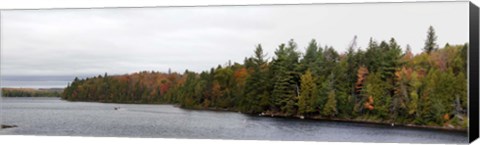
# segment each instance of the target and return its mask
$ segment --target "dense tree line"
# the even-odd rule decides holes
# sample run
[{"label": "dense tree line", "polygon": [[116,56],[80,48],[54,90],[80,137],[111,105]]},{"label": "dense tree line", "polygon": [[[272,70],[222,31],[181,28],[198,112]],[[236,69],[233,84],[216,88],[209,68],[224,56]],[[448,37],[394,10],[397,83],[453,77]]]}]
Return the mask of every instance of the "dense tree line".
[{"label": "dense tree line", "polygon": [[321,46],[314,40],[310,41],[304,53],[298,50],[298,46],[293,39],[284,44],[279,45],[272,58],[268,59],[261,45],[257,45],[253,55],[244,59],[243,63],[229,63],[225,65],[220,65],[209,70],[198,73],[186,70],[183,74],[176,73],[146,72],[113,76],[106,75],[83,79],[76,79],[64,90],[63,99],[77,101],[92,101],[126,103],[169,103],[178,104],[186,108],[231,110],[257,114],[314,118],[330,118],[350,120],[378,121],[405,124],[466,128],[467,122],[467,78],[466,74],[467,44],[461,45],[449,45],[439,48],[437,44],[434,29],[430,26],[425,44],[424,52],[414,55],[408,45],[404,50],[393,37],[387,41],[376,41],[371,38],[365,51],[357,47],[355,36],[346,53],[338,53],[332,46]]},{"label": "dense tree line", "polygon": [[67,86],[64,91],[62,97],[64,99],[74,101],[91,101],[106,102],[129,103],[177,103],[177,95],[169,94],[174,92],[173,87],[176,85],[183,85],[185,80],[186,75],[181,75],[177,73],[173,73],[169,74],[152,71],[150,72],[144,71],[137,73],[112,76],[106,74],[84,79],[75,78],[72,83]]},{"label": "dense tree line", "polygon": [[23,88],[2,88],[2,96],[5,97],[60,97],[62,94],[63,89],[41,89]]}]

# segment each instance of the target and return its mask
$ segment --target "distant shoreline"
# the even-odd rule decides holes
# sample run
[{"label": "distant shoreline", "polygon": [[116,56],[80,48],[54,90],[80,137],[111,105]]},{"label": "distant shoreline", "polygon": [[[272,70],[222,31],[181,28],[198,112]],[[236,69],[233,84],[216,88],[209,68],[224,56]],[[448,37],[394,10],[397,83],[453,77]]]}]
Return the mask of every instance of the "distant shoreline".
[{"label": "distant shoreline", "polygon": [[1,96],[4,97],[60,97],[63,92],[64,88],[1,88],[2,92]]}]

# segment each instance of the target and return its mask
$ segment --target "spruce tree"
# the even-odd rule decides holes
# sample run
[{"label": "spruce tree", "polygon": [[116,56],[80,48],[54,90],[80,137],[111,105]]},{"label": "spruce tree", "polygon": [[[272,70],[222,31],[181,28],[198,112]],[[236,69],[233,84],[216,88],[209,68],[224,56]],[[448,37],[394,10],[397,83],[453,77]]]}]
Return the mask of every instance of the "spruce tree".
[{"label": "spruce tree", "polygon": [[437,49],[438,49],[437,42],[436,44],[437,37],[435,33],[435,31],[433,27],[434,26],[430,26],[428,29],[427,34],[427,39],[425,41],[425,45],[423,49],[424,51],[425,52],[429,54],[433,51]]},{"label": "spruce tree", "polygon": [[269,107],[271,103],[268,97],[270,96],[267,89],[268,81],[267,71],[268,67],[265,58],[266,54],[264,54],[263,50],[260,44],[255,48],[255,55],[251,58],[252,62],[252,66],[253,71],[246,81],[246,86],[245,90],[246,94],[247,110],[245,111],[251,112],[255,112],[255,113],[263,111]]},{"label": "spruce tree", "polygon": [[318,52],[318,48],[317,43],[313,38],[309,43],[304,56],[303,55],[303,59],[300,62],[300,69],[299,71],[303,73],[308,69],[309,69],[314,72],[312,73],[317,73],[319,68],[315,63],[318,61],[319,57],[317,56]]},{"label": "spruce tree", "polygon": [[287,115],[293,115],[294,112],[296,112],[296,100],[299,94],[299,81],[298,64],[299,54],[296,50],[296,43],[292,40],[288,41],[288,46],[282,45],[275,51],[276,57],[273,61],[272,71],[274,72],[273,77],[274,86],[273,87],[272,96],[274,100],[276,108],[280,108],[281,112]]},{"label": "spruce tree", "polygon": [[[334,87],[337,100],[338,116],[344,117],[348,117],[351,116],[351,112],[353,111],[354,103],[353,97],[352,94],[354,82],[353,83],[350,79],[350,74],[348,70],[349,65],[346,59],[342,59],[336,66],[333,71],[333,74],[336,74],[334,79],[335,81]],[[356,73],[351,73],[354,74]]]}]

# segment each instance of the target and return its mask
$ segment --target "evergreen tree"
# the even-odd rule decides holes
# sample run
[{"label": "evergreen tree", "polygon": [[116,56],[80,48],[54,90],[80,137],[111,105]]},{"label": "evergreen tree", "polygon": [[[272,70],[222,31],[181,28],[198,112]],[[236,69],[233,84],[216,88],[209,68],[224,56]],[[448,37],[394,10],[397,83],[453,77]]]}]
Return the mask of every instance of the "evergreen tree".
[{"label": "evergreen tree", "polygon": [[272,93],[274,100],[276,108],[279,108],[281,112],[287,115],[292,115],[296,111],[295,107],[296,99],[299,94],[299,79],[297,70],[299,54],[296,50],[296,44],[293,40],[289,40],[288,46],[283,45],[283,44],[279,46],[275,53],[277,57],[273,61],[273,70],[275,74],[273,76],[274,85]]},{"label": "evergreen tree", "polygon": [[269,98],[269,93],[267,89],[268,83],[268,79],[267,72],[268,68],[267,63],[265,59],[265,55],[261,46],[262,45],[258,45],[255,51],[255,55],[251,59],[253,63],[251,64],[253,71],[246,81],[246,102],[247,107],[245,111],[252,112],[260,112],[268,108],[271,104]]},{"label": "evergreen tree", "polygon": [[303,73],[308,69],[313,70],[313,72],[314,74],[319,72],[319,68],[317,63],[319,58],[318,55],[318,48],[317,43],[314,38],[309,43],[307,49],[306,47],[306,52],[303,58],[300,62],[300,67],[299,71]]},{"label": "evergreen tree", "polygon": [[438,47],[436,43],[437,37],[435,33],[435,31],[433,27],[434,26],[430,26],[428,29],[427,34],[427,39],[425,41],[425,45],[423,49],[424,51],[425,52],[429,54],[433,51],[438,49]]},{"label": "evergreen tree", "polygon": [[[333,48],[328,46],[320,47],[315,40],[310,41],[303,56],[296,50],[297,44],[292,40],[278,47],[272,60],[267,59],[261,45],[257,45],[253,56],[245,58],[243,64],[229,61],[224,65],[219,65],[201,73],[192,72],[187,70],[182,74],[174,72],[163,73],[152,71],[145,71],[123,75],[109,75],[105,74],[83,79],[76,78],[63,90],[62,99],[74,101],[90,101],[128,103],[167,103],[178,104],[182,107],[191,108],[226,109],[251,113],[258,113],[262,112],[290,116],[297,115],[333,117],[341,119],[363,118],[375,121],[394,121],[398,123],[412,123],[433,126],[451,125],[466,128],[468,103],[467,86],[467,45],[448,45],[435,51],[436,47],[433,27],[430,36],[435,48],[427,53],[413,54],[410,47],[403,54],[401,48],[393,38],[388,41],[382,41],[378,43],[371,38],[365,51],[357,48],[355,36],[345,53],[339,55]],[[12,95],[39,95],[35,92],[7,90],[2,92]]]},{"label": "evergreen tree", "polygon": [[301,89],[300,94],[298,100],[298,114],[302,115],[306,113],[310,113],[316,111],[314,110],[315,96],[316,98],[318,94],[316,88],[317,88],[315,83],[314,80],[314,79],[310,70],[307,70],[304,75],[301,76]]},{"label": "evergreen tree", "polygon": [[350,72],[348,72],[348,63],[346,59],[342,59],[337,65],[333,71],[333,74],[335,74],[334,82],[334,87],[336,96],[338,112],[338,116],[344,117],[347,118],[351,116],[353,111],[354,104],[354,100],[352,94],[354,82],[350,79]]},{"label": "evergreen tree", "polygon": [[335,97],[335,92],[336,91],[332,90],[328,93],[328,98],[324,108],[323,109],[322,113],[324,116],[333,117],[337,114],[337,101]]}]

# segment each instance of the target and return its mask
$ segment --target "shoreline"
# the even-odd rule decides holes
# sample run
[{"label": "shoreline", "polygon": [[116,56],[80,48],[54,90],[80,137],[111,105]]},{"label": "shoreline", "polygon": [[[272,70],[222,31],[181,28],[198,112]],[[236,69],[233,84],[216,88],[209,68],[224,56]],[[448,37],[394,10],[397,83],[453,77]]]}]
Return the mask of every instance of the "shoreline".
[{"label": "shoreline", "polygon": [[258,113],[260,114],[251,113],[247,113],[235,110],[230,109],[208,108],[200,109],[202,108],[189,108],[181,107],[180,105],[172,104],[170,104],[178,108],[190,110],[209,111],[230,112],[239,113],[252,116],[265,117],[276,118],[280,118],[296,120],[302,120],[321,121],[340,122],[365,124],[380,125],[393,128],[402,127],[412,129],[422,129],[438,131],[452,131],[460,133],[468,133],[468,129],[456,128],[452,128],[436,126],[417,125],[413,124],[394,124],[393,127],[391,122],[381,121],[376,121],[357,119],[349,119],[333,118],[329,118],[317,116],[306,116],[302,117],[297,115],[293,116],[289,116],[266,112]]},{"label": "shoreline", "polygon": [[452,131],[462,133],[468,133],[468,128],[463,129],[461,128],[453,128],[437,126],[416,125],[414,124],[394,124],[392,127],[392,122],[382,121],[375,121],[363,119],[349,119],[333,118],[329,118],[318,116],[304,116],[304,117],[296,115],[294,116],[290,116],[284,115],[277,113],[263,112],[258,114],[254,113],[247,113],[232,109],[215,108],[211,107],[207,108],[200,108],[190,107],[192,108],[183,107],[179,104],[163,103],[148,103],[132,102],[128,103],[128,102],[123,103],[115,102],[91,101],[75,101],[60,99],[65,101],[72,102],[91,102],[111,104],[134,104],[139,105],[137,104],[144,105],[142,104],[149,105],[171,105],[178,108],[188,110],[207,111],[228,112],[239,113],[252,116],[265,117],[278,118],[282,118],[300,120],[322,121],[341,122],[352,123],[369,124],[386,126],[394,128],[397,127],[402,127],[412,129],[422,129],[440,131]]},{"label": "shoreline", "polygon": [[411,124],[392,124],[391,122],[381,121],[376,121],[357,119],[350,119],[332,118],[328,118],[316,116],[312,116],[304,117],[304,119],[301,118],[297,116],[277,116],[279,115],[267,116],[264,115],[260,117],[264,117],[282,118],[295,119],[306,120],[319,121],[340,122],[351,123],[368,124],[385,126],[386,127],[396,128],[400,127],[412,129],[422,129],[440,131],[452,131],[462,133],[467,133],[468,129],[455,128],[451,128],[436,126],[417,125]]}]

